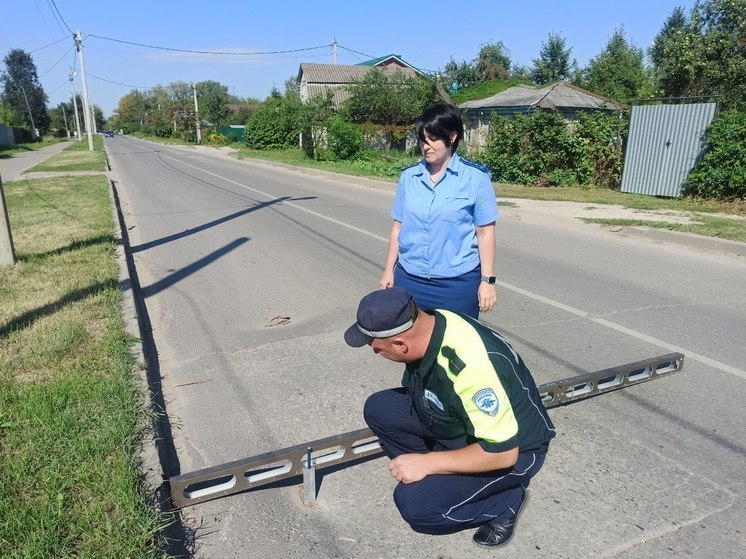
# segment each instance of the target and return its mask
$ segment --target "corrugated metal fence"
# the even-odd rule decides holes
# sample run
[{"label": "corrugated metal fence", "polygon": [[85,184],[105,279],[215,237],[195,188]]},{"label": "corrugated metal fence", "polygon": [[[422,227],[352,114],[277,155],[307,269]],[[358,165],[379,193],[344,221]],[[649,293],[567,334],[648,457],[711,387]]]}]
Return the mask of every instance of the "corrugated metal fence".
[{"label": "corrugated metal fence", "polygon": [[640,106],[632,107],[629,132],[622,177],[621,191],[626,192],[669,197],[677,197],[681,195],[683,182],[701,154],[704,143],[706,126],[713,120],[716,110],[716,103],[699,103],[695,104]]}]

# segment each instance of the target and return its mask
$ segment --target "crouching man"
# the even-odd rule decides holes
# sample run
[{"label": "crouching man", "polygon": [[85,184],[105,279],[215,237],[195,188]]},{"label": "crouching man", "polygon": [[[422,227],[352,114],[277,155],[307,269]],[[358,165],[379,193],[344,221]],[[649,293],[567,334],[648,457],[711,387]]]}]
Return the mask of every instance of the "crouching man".
[{"label": "crouching man", "polygon": [[543,465],[550,441],[555,435],[554,427],[542,403],[532,376],[521,358],[499,334],[472,318],[444,310],[422,312],[404,289],[395,287],[369,293],[360,301],[356,322],[345,333],[345,341],[352,347],[370,346],[376,354],[406,365],[402,387],[375,393],[368,398],[364,411],[365,421],[378,437],[391,461],[388,466],[391,476],[400,482],[394,492],[394,501],[402,516],[415,531],[428,534],[446,534],[470,528],[478,528],[473,537],[476,543],[485,546],[505,545],[513,535],[518,517],[527,503],[529,482]]}]

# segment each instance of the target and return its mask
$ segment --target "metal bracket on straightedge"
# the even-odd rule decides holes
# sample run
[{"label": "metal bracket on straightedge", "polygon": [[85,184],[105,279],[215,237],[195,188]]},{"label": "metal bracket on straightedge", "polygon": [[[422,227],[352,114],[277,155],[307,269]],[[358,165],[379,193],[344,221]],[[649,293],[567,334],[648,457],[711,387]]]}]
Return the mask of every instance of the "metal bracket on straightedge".
[{"label": "metal bracket on straightedge", "polygon": [[[307,504],[314,503],[316,496],[316,470],[381,454],[383,450],[375,436],[369,429],[365,428],[286,448],[176,476],[169,479],[172,501],[175,507],[183,507],[226,496],[297,476],[303,476],[304,490],[304,500]],[[682,370],[684,357],[680,352],[657,357],[548,383],[537,387],[545,408],[552,408],[622,388],[660,378]]]}]

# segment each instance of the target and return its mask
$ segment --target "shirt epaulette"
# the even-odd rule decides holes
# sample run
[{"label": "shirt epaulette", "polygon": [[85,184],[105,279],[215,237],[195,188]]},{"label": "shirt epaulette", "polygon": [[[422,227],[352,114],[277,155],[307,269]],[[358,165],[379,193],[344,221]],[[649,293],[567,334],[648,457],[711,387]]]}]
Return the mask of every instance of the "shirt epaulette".
[{"label": "shirt epaulette", "polygon": [[460,157],[460,161],[464,163],[466,165],[476,168],[489,175],[490,175],[490,171],[487,167],[483,165],[468,159],[464,157]]},{"label": "shirt epaulette", "polygon": [[423,161],[418,161],[416,162],[411,164],[401,169],[401,172],[403,172],[407,170],[415,167],[419,165]]}]

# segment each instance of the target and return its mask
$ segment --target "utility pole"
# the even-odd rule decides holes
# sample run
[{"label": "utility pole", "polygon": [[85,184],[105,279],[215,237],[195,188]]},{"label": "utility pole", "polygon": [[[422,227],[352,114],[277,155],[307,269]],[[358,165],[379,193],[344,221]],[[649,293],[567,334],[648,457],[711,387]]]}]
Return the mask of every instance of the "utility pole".
[{"label": "utility pole", "polygon": [[198,104],[197,100],[196,87],[194,83],[192,83],[194,103],[195,114],[196,118],[196,132],[197,144],[201,144],[201,137],[200,122],[198,110]]},{"label": "utility pole", "polygon": [[82,139],[81,132],[80,123],[77,104],[77,95],[74,84],[74,77],[76,73],[71,68],[69,74],[69,79],[71,83],[72,98],[72,102],[74,110],[76,128],[77,132],[77,140],[79,143]]},{"label": "utility pole", "polygon": [[91,112],[91,117],[93,132],[95,134],[97,134],[97,124],[95,118],[95,110],[89,99],[89,105]]},{"label": "utility pole", "polygon": [[337,43],[336,38],[333,38],[332,47],[332,58],[333,62],[332,62],[335,66],[337,63]]},{"label": "utility pole", "polygon": [[79,30],[76,30],[75,41],[77,50],[79,54],[81,69],[81,77],[83,93],[82,94],[82,98],[84,106],[84,119],[88,140],[89,151],[93,151],[93,144],[90,119],[90,112],[88,104],[87,82],[82,45],[82,39]]},{"label": "utility pole", "polygon": [[22,92],[29,115],[30,120],[32,129],[32,139],[36,139],[38,136],[33,119],[32,113],[30,107],[25,91],[22,85],[18,84]]},{"label": "utility pole", "polygon": [[70,137],[70,132],[66,116],[66,112],[64,106],[64,104],[61,104],[62,106],[63,117],[67,136],[68,140]]},{"label": "utility pole", "polygon": [[77,105],[77,96],[73,87],[72,91],[73,95],[72,96],[72,100],[74,111],[76,128],[77,136],[77,140],[78,142],[82,141],[80,122],[79,117]]},{"label": "utility pole", "polygon": [[15,265],[15,257],[11,233],[9,221],[2,183],[2,179],[0,176],[0,266],[11,266]]}]

